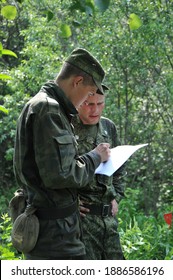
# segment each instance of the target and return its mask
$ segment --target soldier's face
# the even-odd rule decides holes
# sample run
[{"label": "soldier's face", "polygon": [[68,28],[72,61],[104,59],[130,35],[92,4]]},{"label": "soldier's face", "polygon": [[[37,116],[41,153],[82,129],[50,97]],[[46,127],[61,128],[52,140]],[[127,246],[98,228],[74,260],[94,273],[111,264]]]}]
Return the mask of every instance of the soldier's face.
[{"label": "soldier's face", "polygon": [[105,105],[105,99],[104,95],[96,94],[93,96],[89,96],[84,102],[78,109],[79,116],[82,121],[84,124],[88,124],[90,125],[98,123]]},{"label": "soldier's face", "polygon": [[71,101],[76,108],[77,110],[86,99],[91,96],[96,94],[97,88],[97,86],[95,85],[85,85],[83,82],[83,77],[79,76],[73,78],[72,82],[73,88],[72,86],[70,90],[70,94],[68,94],[68,96]]}]

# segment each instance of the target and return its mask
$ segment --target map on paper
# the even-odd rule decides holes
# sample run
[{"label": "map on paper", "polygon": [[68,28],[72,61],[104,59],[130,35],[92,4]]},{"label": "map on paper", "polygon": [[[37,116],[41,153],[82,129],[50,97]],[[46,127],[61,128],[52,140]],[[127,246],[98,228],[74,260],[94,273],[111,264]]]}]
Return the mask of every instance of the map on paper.
[{"label": "map on paper", "polygon": [[110,158],[107,162],[103,163],[101,163],[95,171],[95,174],[101,174],[105,175],[110,176],[117,170],[128,160],[131,155],[139,149],[143,147],[148,145],[148,142],[147,144],[131,145],[122,145],[111,149],[111,154]]}]

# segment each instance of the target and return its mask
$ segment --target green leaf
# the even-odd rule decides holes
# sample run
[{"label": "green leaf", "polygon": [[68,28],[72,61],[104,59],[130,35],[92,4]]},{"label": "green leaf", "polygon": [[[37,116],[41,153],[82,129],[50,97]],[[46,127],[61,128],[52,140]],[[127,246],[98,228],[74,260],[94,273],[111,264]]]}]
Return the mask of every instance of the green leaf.
[{"label": "green leaf", "polygon": [[2,51],[2,55],[6,55],[13,56],[17,58],[17,55],[12,51],[7,49],[3,49]]},{"label": "green leaf", "polygon": [[70,11],[72,11],[72,12],[76,10],[78,10],[82,12],[85,12],[84,4],[83,6],[81,2],[79,1],[81,0],[74,0],[71,6],[70,7]]},{"label": "green leaf", "polygon": [[1,9],[1,15],[5,17],[5,18],[9,20],[13,20],[15,19],[17,14],[17,10],[15,6],[9,5],[6,6]]},{"label": "green leaf", "polygon": [[72,34],[70,26],[66,24],[62,24],[60,28],[61,32],[60,36],[61,34],[61,37],[65,38],[69,38]]},{"label": "green leaf", "polygon": [[139,28],[142,24],[141,20],[137,15],[133,13],[134,14],[130,14],[128,22],[129,24],[129,26],[131,30],[135,30]]},{"label": "green leaf", "polygon": [[47,22],[50,22],[54,16],[54,13],[50,10],[44,10],[43,13],[47,18]]},{"label": "green leaf", "polygon": [[9,112],[9,110],[4,107],[5,106],[0,105],[0,111],[1,111],[6,114],[10,113]]},{"label": "green leaf", "polygon": [[4,74],[0,73],[0,80],[8,80],[12,79],[11,76]]},{"label": "green leaf", "polygon": [[93,0],[74,0],[72,6],[71,4],[70,9],[71,11],[78,10],[82,12],[84,12],[89,15],[92,15],[94,11],[94,7]]},{"label": "green leaf", "polygon": [[24,0],[15,0],[20,3],[24,2]]},{"label": "green leaf", "polygon": [[47,20],[48,22],[52,20],[51,19],[55,16],[54,15],[49,9],[47,12]]},{"label": "green leaf", "polygon": [[94,0],[96,6],[98,7],[101,12],[105,12],[108,8],[110,3],[110,0]]}]

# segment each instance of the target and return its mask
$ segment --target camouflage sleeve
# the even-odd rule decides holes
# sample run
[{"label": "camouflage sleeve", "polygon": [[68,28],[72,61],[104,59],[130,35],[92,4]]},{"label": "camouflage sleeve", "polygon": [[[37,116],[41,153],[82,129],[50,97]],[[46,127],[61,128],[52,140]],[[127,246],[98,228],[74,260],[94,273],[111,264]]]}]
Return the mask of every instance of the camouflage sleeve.
[{"label": "camouflage sleeve", "polygon": [[124,188],[125,183],[124,181],[124,177],[126,173],[125,169],[125,165],[124,165],[118,169],[113,175],[113,185],[116,192],[116,196],[115,198],[118,203],[119,203],[124,196],[124,192],[125,186]]},{"label": "camouflage sleeve", "polygon": [[55,114],[50,112],[44,114],[40,117],[35,116],[33,129],[34,145],[35,157],[41,179],[46,187],[51,189],[62,188],[79,188],[87,185],[94,175],[95,170],[100,163],[100,156],[93,152],[87,153],[81,157],[76,158],[76,153],[75,140],[73,135],[69,128],[69,124],[63,122],[61,113]]},{"label": "camouflage sleeve", "polygon": [[[126,174],[125,168],[125,164],[119,168],[113,175],[113,184],[116,194],[115,200],[119,203],[124,196],[124,192],[125,186],[124,177]],[[122,144],[121,143],[117,132],[117,130],[115,125],[112,121],[112,130],[111,135],[112,137],[113,147],[115,147]]]}]

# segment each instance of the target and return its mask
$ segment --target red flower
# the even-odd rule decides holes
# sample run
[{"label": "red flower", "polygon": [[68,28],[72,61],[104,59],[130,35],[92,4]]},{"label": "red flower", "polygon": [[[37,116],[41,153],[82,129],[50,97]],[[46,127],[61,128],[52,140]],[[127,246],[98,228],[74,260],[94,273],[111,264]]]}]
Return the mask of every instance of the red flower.
[{"label": "red flower", "polygon": [[165,222],[170,226],[168,227],[171,227],[172,221],[172,213],[166,213],[165,215],[164,213],[164,218]]}]

